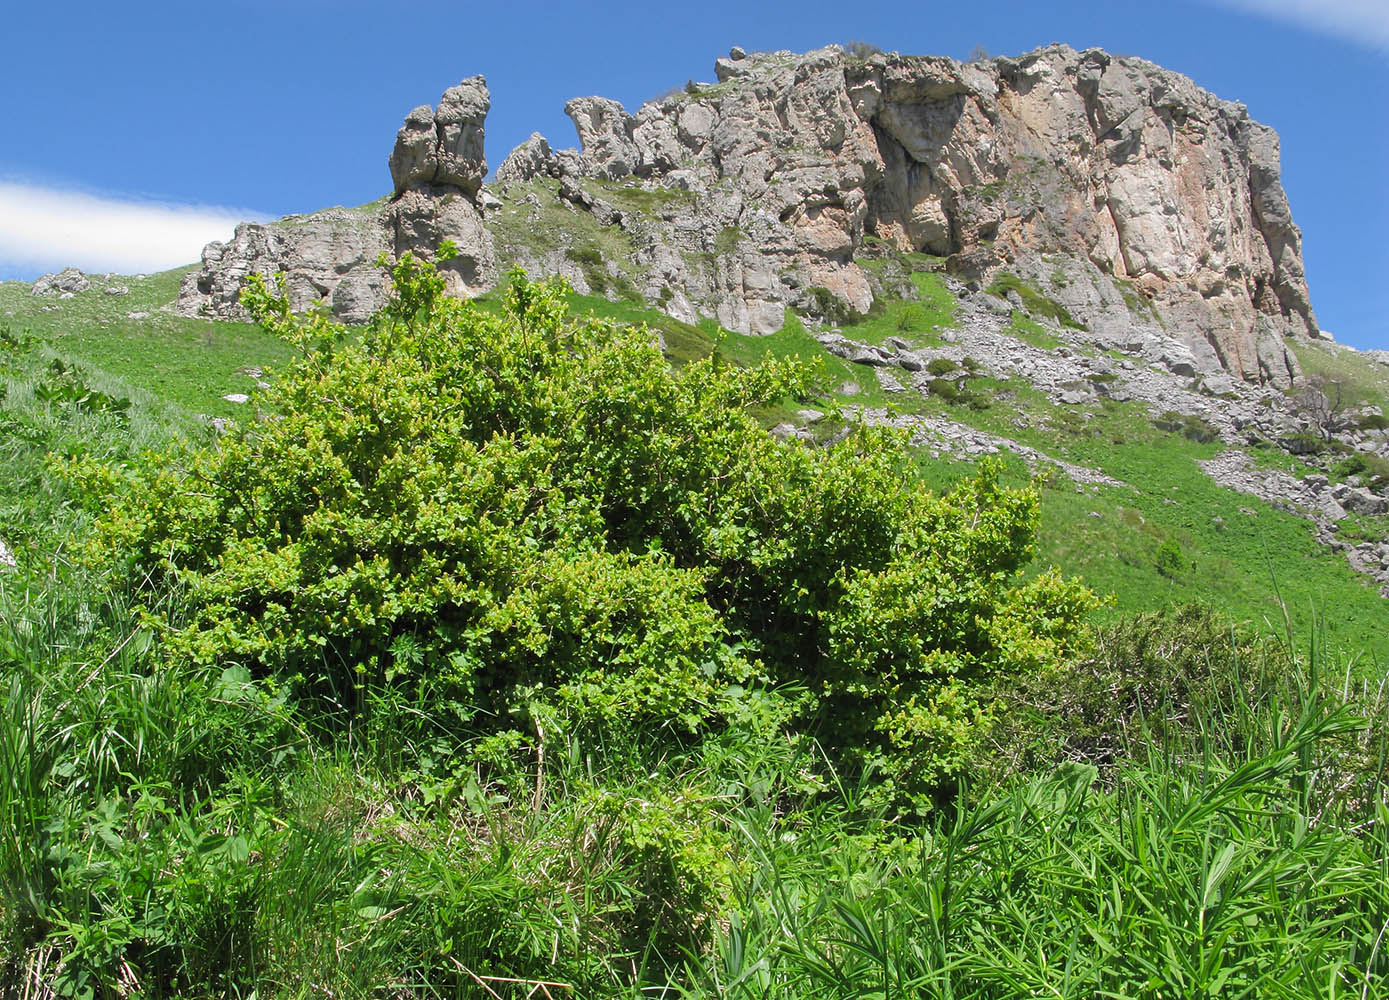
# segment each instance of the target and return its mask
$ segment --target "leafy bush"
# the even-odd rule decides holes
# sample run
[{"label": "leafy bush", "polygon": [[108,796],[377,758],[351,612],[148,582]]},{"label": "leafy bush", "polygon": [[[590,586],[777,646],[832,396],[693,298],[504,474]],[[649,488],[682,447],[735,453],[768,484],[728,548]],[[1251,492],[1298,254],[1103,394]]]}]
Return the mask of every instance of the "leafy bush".
[{"label": "leafy bush", "polygon": [[86,385],[83,374],[74,366],[65,365],[61,360],[54,359],[48,370],[51,380],[34,385],[34,394],[36,398],[50,404],[58,404],[74,411],[110,414],[119,419],[126,419],[131,403],[128,397],[115,397]]},{"label": "leafy bush", "polygon": [[938,377],[946,375],[957,370],[959,366],[953,359],[939,357],[932,360],[927,366],[926,370],[930,375]]},{"label": "leafy bush", "polygon": [[1170,409],[1151,421],[1157,429],[1170,433],[1180,433],[1188,439],[1198,443],[1209,443],[1219,439],[1219,432],[1215,427],[1199,415],[1185,414]]},{"label": "leafy bush", "polygon": [[1159,547],[1155,559],[1156,568],[1161,575],[1171,578],[1175,578],[1191,565],[1180,545],[1174,538],[1166,538]]},{"label": "leafy bush", "polygon": [[446,297],[434,269],[408,256],[394,269],[394,297],[357,343],[324,317],[297,318],[259,282],[242,297],[254,314],[303,353],[264,393],[265,418],[240,425],[214,447],[156,456],[138,471],[77,461],[70,477],[100,516],[97,557],[151,581],[178,581],[189,599],[185,617],[152,617],[173,656],[201,664],[245,666],[255,677],[284,679],[323,704],[363,712],[381,692],[395,691],[433,716],[506,727],[623,726],[692,733],[714,724],[735,691],[793,683],[808,692],[796,709],[833,749],[884,774],[884,794],[913,799],[956,773],[988,705],[978,696],[988,676],[1064,664],[1083,643],[1082,618],[1096,603],[1087,589],[1048,573],[1018,582],[1038,527],[1037,491],[1003,489],[992,466],[945,497],[907,481],[901,435],[860,427],[834,448],[816,449],[773,439],[749,416],[748,408],[806,389],[810,375],[793,361],[735,370],[710,357],[671,372],[645,331],[567,317],[560,283],[534,284],[515,272],[500,317]]},{"label": "leafy bush", "polygon": [[919,305],[909,304],[901,307],[899,311],[895,326],[899,332],[910,332],[924,329],[927,324],[927,311]]},{"label": "leafy bush", "polygon": [[964,405],[975,410],[987,410],[992,404],[992,400],[985,394],[969,387],[967,379],[962,377],[951,378],[939,377],[929,381],[929,394],[933,397],[937,397],[952,405]]},{"label": "leafy bush", "polygon": [[942,377],[932,379],[929,383],[929,395],[934,398],[940,398],[951,404],[963,402],[962,394],[957,380]]},{"label": "leafy bush", "polygon": [[[975,771],[1000,776],[1078,762],[1099,767],[1102,779],[1112,781],[1125,767],[1145,764],[1152,745],[1170,745],[1194,754],[1202,747],[1238,758],[1277,747],[1282,737],[1277,725],[1291,725],[1310,702],[1321,697],[1347,698],[1334,676],[1306,675],[1287,646],[1238,626],[1208,606],[1185,605],[1123,618],[1097,629],[1094,652],[1075,669],[1000,679],[996,691],[1008,710],[996,713],[989,758],[976,761]],[[1382,793],[1389,719],[1370,699],[1361,708],[1370,722],[1358,737],[1328,748],[1320,768],[1320,796],[1338,796],[1369,810]]]},{"label": "leafy bush", "polygon": [[1357,474],[1371,487],[1377,489],[1389,484],[1389,460],[1373,453],[1357,451],[1333,465],[1332,470],[1338,476],[1344,478]]}]

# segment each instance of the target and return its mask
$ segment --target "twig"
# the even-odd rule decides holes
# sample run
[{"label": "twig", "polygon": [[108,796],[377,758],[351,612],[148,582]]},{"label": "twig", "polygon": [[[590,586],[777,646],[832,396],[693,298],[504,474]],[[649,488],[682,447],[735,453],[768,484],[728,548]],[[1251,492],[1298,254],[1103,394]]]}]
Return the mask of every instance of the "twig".
[{"label": "twig", "polygon": [[537,735],[537,745],[536,754],[537,766],[536,783],[533,801],[533,813],[538,814],[541,806],[544,787],[544,735],[539,720],[536,720],[535,727]]},{"label": "twig", "polygon": [[459,969],[467,974],[493,997],[502,1000],[499,995],[488,983],[501,983],[530,986],[527,997],[533,997],[538,989],[547,998],[554,999],[549,991],[551,987],[564,990],[573,990],[572,985],[559,982],[498,976],[480,976],[469,969],[452,956],[448,959]]}]

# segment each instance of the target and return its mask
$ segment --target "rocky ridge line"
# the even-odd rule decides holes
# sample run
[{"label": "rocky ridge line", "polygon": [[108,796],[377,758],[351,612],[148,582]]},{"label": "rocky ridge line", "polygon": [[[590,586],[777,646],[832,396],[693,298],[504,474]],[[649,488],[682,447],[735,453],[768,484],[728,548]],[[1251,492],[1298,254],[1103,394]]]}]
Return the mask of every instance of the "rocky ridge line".
[{"label": "rocky ridge line", "polygon": [[718,81],[648,102],[634,114],[604,97],[574,98],[567,105],[581,148],[558,151],[536,133],[498,167],[493,192],[483,185],[482,133],[490,100],[480,76],[449,90],[436,108],[410,112],[392,153],[393,200],[381,211],[318,213],[267,226],[242,226],[230,245],[211,244],[180,297],[181,312],[234,316],[236,290],[246,273],[285,270],[295,308],[324,301],[343,319],[359,322],[384,295],[376,254],[425,248],[447,235],[465,251],[449,284],[457,294],[475,294],[494,283],[503,212],[523,211],[508,240],[505,256],[538,272],[562,271],[587,286],[594,271],[573,258],[594,253],[545,230],[547,205],[558,201],[625,249],[598,264],[618,283],[687,322],[710,315],[731,331],[765,333],[781,328],[788,305],[812,316],[866,310],[885,289],[859,263],[870,239],[898,250],[947,256],[954,273],[981,284],[1003,266],[1029,279],[1061,269],[1073,278],[1057,300],[1088,328],[1123,338],[1133,330],[1182,342],[1205,372],[1224,370],[1242,380],[1288,386],[1298,372],[1284,337],[1318,335],[1303,276],[1299,237],[1279,177],[1277,136],[1238,104],[1221,101],[1186,78],[1143,61],[1053,45],[1016,58],[965,64],[945,58],[879,54],[860,60],[834,46],[803,54],[734,52],[715,64]]}]

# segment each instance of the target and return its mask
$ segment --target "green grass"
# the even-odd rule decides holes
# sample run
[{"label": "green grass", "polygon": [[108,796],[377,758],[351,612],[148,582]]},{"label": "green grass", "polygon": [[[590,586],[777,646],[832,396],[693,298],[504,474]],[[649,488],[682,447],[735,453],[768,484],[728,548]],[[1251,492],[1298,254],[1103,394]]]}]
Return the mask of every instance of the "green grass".
[{"label": "green grass", "polygon": [[[1039,561],[1083,576],[1092,587],[1115,597],[1114,615],[1150,610],[1172,603],[1205,602],[1222,608],[1235,618],[1276,631],[1283,629],[1284,607],[1296,628],[1304,631],[1321,619],[1327,641],[1348,652],[1364,654],[1380,664],[1389,663],[1389,636],[1381,629],[1386,603],[1369,580],[1353,571],[1343,556],[1318,544],[1309,522],[1258,499],[1217,485],[1195,463],[1222,450],[1218,443],[1202,444],[1156,429],[1141,405],[1107,402],[1090,407],[1091,420],[1055,408],[1035,390],[1017,387],[1015,380],[1009,384],[1018,394],[1007,406],[977,411],[958,406],[947,412],[956,419],[1025,443],[1050,456],[1101,470],[1132,488],[1100,487],[1080,491],[1059,471],[1043,494]],[[1183,554],[1182,564],[1175,572],[1159,573],[1163,546],[1170,542]],[[1027,427],[1016,426],[1019,414],[1028,418]]]},{"label": "green grass", "polygon": [[1004,332],[1026,343],[1044,350],[1051,350],[1061,345],[1062,341],[1044,327],[1021,312],[1014,310],[1011,315],[1009,323]]},{"label": "green grass", "polygon": [[692,206],[694,195],[690,192],[676,188],[661,186],[643,187],[635,177],[616,180],[586,179],[585,184],[590,185],[595,194],[623,208],[649,215],[660,215],[675,208]]},{"label": "green grass", "polygon": [[[673,363],[680,365],[705,357],[712,353],[722,332],[713,320],[702,320],[698,326],[685,323],[631,299],[611,301],[600,295],[571,293],[565,299],[573,316],[591,316],[625,325],[645,325],[655,332],[659,332],[665,344],[665,354]],[[471,300],[481,308],[499,313],[503,309],[501,295],[490,293]]]},{"label": "green grass", "polygon": [[[829,353],[806,329],[798,317],[788,310],[786,322],[780,330],[768,336],[750,336],[724,332],[720,337],[717,350],[720,357],[732,363],[748,366],[769,358],[793,358],[823,367],[824,402],[833,405],[856,405],[873,408],[889,407],[901,412],[918,412],[925,403],[915,392],[889,393],[883,390],[872,367],[852,363]],[[806,403],[788,400],[765,417],[775,423],[794,418],[794,410],[805,407]],[[842,392],[846,385],[858,386],[857,392]]]},{"label": "green grass", "polygon": [[[70,299],[31,296],[28,284],[13,282],[0,283],[0,323],[17,333],[27,329],[54,356],[152,395],[193,415],[233,416],[244,409],[221,399],[226,394],[251,392],[256,381],[238,373],[247,366],[270,368],[289,357],[289,347],[254,325],[180,317],[164,308],[176,299],[179,282],[189,267],[144,277],[112,277],[112,284],[128,286],[128,295],[105,295],[103,279],[94,276],[91,289]],[[131,312],[148,312],[148,318],[129,319]]]},{"label": "green grass", "polygon": [[[488,228],[494,237],[499,264],[503,271],[517,260],[530,257],[544,257],[547,253],[573,250],[583,255],[592,255],[594,267],[610,262],[626,265],[634,258],[634,247],[629,236],[618,226],[602,226],[590,212],[571,206],[557,197],[558,182],[534,180],[523,184],[511,185],[504,200],[504,207],[488,217]],[[609,188],[597,192],[616,195],[618,191],[628,192],[622,196],[641,197],[648,193],[636,188]],[[537,208],[524,200],[528,195],[535,195],[539,203]],[[628,273],[627,279],[632,282],[638,276]]]},{"label": "green grass", "polygon": [[[0,995],[92,997],[527,996],[752,998],[1021,997],[1371,997],[1389,975],[1389,807],[1386,803],[1383,602],[1311,540],[1306,522],[1214,486],[1193,463],[1218,448],[1159,431],[1140,406],[1111,403],[1061,415],[1033,388],[976,377],[970,385],[1017,395],[983,412],[924,400],[923,405],[1134,483],[1082,493],[1062,477],[1043,490],[1041,559],[1083,573],[1128,611],[1201,598],[1238,617],[1282,623],[1273,577],[1295,621],[1281,645],[1237,641],[1218,621],[1202,633],[1177,616],[1142,625],[1116,610],[1092,657],[1073,672],[999,680],[1002,707],[962,786],[925,819],[892,819],[867,806],[879,776],[834,772],[809,733],[785,729],[770,699],[745,691],[746,711],[701,740],[521,727],[507,739],[481,739],[450,712],[394,689],[371,692],[365,712],[329,727],[278,678],[253,678],[236,664],[194,665],[169,654],[135,610],[178,608],[179,593],[152,591],[138,574],[101,575],[73,558],[86,532],[47,456],[87,454],[125,462],[199,424],[192,416],[216,386],[138,381],[155,371],[259,362],[255,338],[185,342],[173,316],[163,338],[121,325],[79,296],[28,341],[0,346],[0,529],[21,563],[0,573]],[[868,402],[877,386],[871,370],[829,356],[794,317],[772,337],[741,337],[596,296],[572,296],[575,310],[660,329],[675,362],[710,354],[745,365],[769,356],[824,360],[831,385],[852,377]],[[85,385],[132,402],[125,416],[36,395],[55,357],[80,364]],[[942,489],[974,470],[971,463],[918,457],[921,478]],[[101,346],[106,367],[76,349]]]},{"label": "green grass", "polygon": [[957,303],[938,273],[912,272],[911,279],[917,290],[918,301],[884,300],[875,303],[869,314],[841,325],[844,334],[854,340],[880,346],[890,337],[899,337],[919,346],[941,344],[937,328],[944,329],[954,326]]},{"label": "green grass", "polygon": [[[920,823],[893,822],[863,805],[874,778],[833,772],[803,735],[739,723],[693,750],[555,733],[500,743],[467,737],[414,708],[383,701],[360,731],[309,734],[297,707],[242,673],[161,664],[150,637],[128,632],[129,595],[118,588],[82,631],[83,603],[99,584],[88,578],[74,588],[0,592],[0,990],[100,997],[491,996],[563,996],[725,998],[1019,997],[1370,996],[1389,971],[1378,937],[1389,914],[1389,807],[1383,802],[1383,702],[1341,686],[1340,662],[1183,632],[1177,619],[1119,632],[1074,679],[1031,678],[980,761],[981,782]],[[1054,717],[1097,706],[1071,761],[1055,760]],[[1008,755],[1021,745],[1038,749],[1024,768]],[[1145,654],[1140,643],[1166,637],[1177,645]],[[1115,701],[1142,688],[1154,703]]]}]

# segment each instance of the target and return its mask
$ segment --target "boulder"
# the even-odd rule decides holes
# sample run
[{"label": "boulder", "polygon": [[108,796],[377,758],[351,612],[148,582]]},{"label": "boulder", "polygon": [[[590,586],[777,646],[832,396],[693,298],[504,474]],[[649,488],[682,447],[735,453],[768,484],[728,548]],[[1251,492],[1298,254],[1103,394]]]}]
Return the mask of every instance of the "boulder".
[{"label": "boulder", "polygon": [[1346,510],[1352,513],[1362,515],[1381,515],[1389,512],[1389,500],[1364,488],[1351,488],[1341,501]]},{"label": "boulder", "polygon": [[35,296],[70,295],[87,291],[91,286],[90,280],[76,267],[68,267],[59,272],[46,274],[37,279],[32,286],[31,294]]}]

